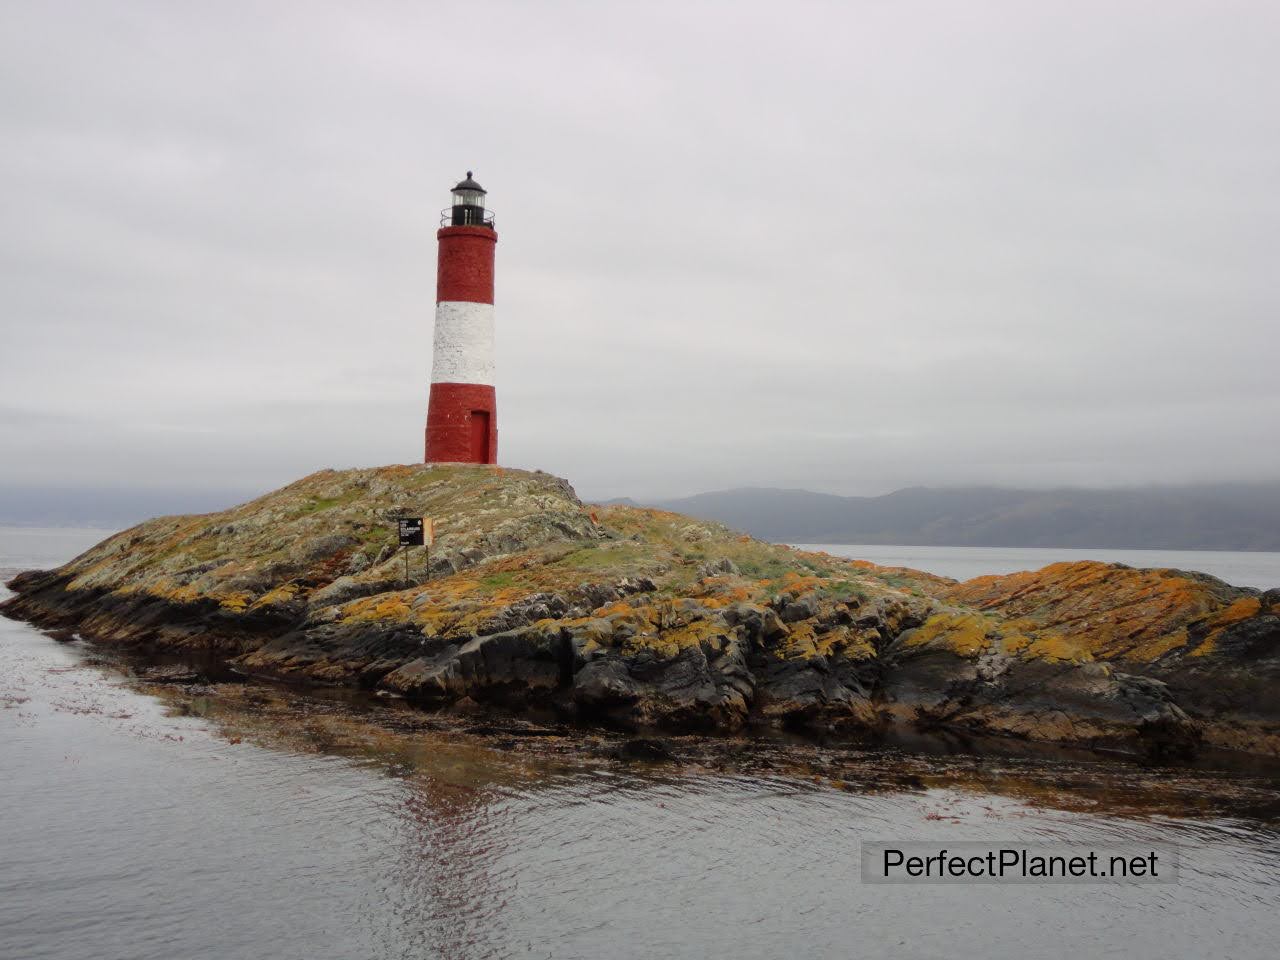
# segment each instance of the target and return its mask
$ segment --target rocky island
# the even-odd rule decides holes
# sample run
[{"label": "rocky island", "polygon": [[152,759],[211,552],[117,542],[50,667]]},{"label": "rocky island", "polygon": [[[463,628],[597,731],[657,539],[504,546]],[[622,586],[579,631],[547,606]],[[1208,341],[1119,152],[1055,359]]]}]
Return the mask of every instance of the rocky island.
[{"label": "rocky island", "polygon": [[[901,728],[981,734],[1161,756],[1189,756],[1202,746],[1280,756],[1280,592],[1238,588],[1201,573],[1081,562],[964,582],[771,544],[680,514],[628,506],[583,505],[566,481],[540,472],[438,464],[319,472],[258,499],[218,513],[157,518],[111,537],[60,568],[17,575],[3,613],[92,641],[159,653],[215,655],[246,676],[377,690],[434,708],[474,703],[642,730],[730,732],[779,727],[825,737],[862,738]],[[392,517],[434,517],[438,540],[429,555],[414,549],[407,580]]]}]

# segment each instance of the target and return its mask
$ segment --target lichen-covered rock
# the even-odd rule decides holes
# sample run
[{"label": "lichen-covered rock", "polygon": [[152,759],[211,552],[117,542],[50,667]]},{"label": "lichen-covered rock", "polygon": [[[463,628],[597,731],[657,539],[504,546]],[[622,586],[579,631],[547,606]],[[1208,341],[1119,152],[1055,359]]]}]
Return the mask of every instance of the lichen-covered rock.
[{"label": "lichen-covered rock", "polygon": [[427,703],[448,703],[465,697],[503,702],[509,705],[524,705],[536,701],[561,685],[565,667],[566,649],[559,630],[535,626],[473,638],[465,643],[444,645],[430,656],[417,658],[385,675],[381,680],[382,687]]},{"label": "lichen-covered rock", "polygon": [[[440,465],[320,472],[237,508],[202,516],[158,518],[110,538],[58,570],[20,575],[4,612],[105,643],[219,651],[247,674],[378,688],[429,705],[492,703],[541,709],[639,727],[730,731],[769,723],[826,735],[867,733],[904,725],[1178,755],[1202,743],[1280,755],[1280,591],[1242,590],[1201,574],[1090,563],[1056,564],[1039,571],[958,583],[936,576],[762,543],[721,526],[666,512],[622,506],[586,508],[565,481],[543,474],[481,466]],[[438,538],[431,551],[411,550],[407,574],[392,522],[399,515],[433,517]]]}]

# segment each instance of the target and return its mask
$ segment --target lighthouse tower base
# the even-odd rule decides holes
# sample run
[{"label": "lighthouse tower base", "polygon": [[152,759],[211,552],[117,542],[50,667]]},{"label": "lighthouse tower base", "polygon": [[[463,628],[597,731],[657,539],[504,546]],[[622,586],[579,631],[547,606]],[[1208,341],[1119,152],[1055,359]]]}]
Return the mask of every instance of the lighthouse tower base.
[{"label": "lighthouse tower base", "polygon": [[430,391],[425,439],[425,462],[455,462],[489,464],[496,463],[497,443],[497,421],[495,387],[488,385],[462,383],[432,383]]}]

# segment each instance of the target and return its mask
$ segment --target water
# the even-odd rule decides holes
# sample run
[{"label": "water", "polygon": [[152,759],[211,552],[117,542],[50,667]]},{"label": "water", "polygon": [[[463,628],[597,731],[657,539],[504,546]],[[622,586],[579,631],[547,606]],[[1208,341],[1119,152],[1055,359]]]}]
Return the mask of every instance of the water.
[{"label": "water", "polygon": [[[430,734],[358,750],[325,747],[318,713],[290,713],[294,742],[233,742],[227,717],[174,716],[164,702],[133,687],[83,643],[59,644],[21,623],[0,622],[0,958],[185,958],[780,957],[1271,957],[1280,935],[1280,780],[1255,773],[1202,774],[1097,764],[894,757],[860,781],[854,768],[817,779],[783,772],[628,766],[589,757],[550,759]],[[1169,841],[1183,846],[1179,883],[1143,886],[873,886],[858,881],[861,839]],[[0,540],[5,565],[78,548],[101,533],[16,540],[6,533]],[[899,768],[937,771],[912,787],[886,775]]]},{"label": "water", "polygon": [[42,569],[56,566],[69,560],[110,536],[117,531],[100,529],[81,528],[19,527],[0,525],[0,579],[7,580],[15,573],[27,569]]},{"label": "water", "polygon": [[1126,564],[1133,567],[1172,568],[1205,572],[1234,585],[1268,589],[1280,586],[1280,553],[1255,552],[1081,549],[990,547],[954,547],[832,544],[794,544],[801,549],[825,552],[836,556],[866,560],[886,566],[903,566],[961,580],[989,574],[1002,574],[1038,569],[1055,562],[1089,560]]}]

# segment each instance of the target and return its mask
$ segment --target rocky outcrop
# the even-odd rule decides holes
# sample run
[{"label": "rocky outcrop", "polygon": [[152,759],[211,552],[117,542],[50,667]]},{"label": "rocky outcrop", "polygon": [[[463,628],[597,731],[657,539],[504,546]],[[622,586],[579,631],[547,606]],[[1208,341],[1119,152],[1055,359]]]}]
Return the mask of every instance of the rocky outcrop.
[{"label": "rocky outcrop", "polygon": [[1024,630],[1058,658],[1092,664],[1110,672],[1122,689],[1104,699],[1091,698],[1097,709],[1108,707],[1124,721],[1134,722],[1125,709],[1136,715],[1137,728],[1157,732],[1184,726],[1188,717],[1207,744],[1280,755],[1280,608],[1280,590],[1259,591],[1234,587],[1202,573],[1163,569],[1137,570],[1122,565],[1076,563],[1052,565],[1034,573],[978,578],[943,591],[948,600],[963,603],[1003,622],[1007,629]]},{"label": "rocky outcrop", "polygon": [[[274,678],[374,688],[431,706],[485,702],[636,728],[725,731],[772,725],[828,736],[866,736],[898,725],[1183,756],[1203,744],[1280,754],[1280,593],[1239,589],[1200,574],[1079,562],[965,583],[767,544],[678,514],[621,506],[593,508],[582,504],[565,481],[543,474],[479,467],[438,465],[320,473],[218,515],[159,518],[112,537],[59,570],[22,574],[4,612],[100,642],[159,649],[217,651],[238,671]],[[434,517],[438,538],[433,550],[412,552],[407,578],[391,522],[398,515]]]}]

